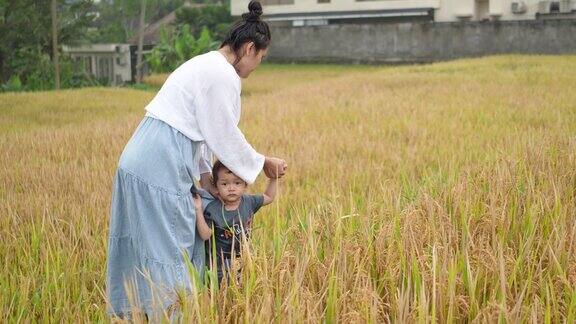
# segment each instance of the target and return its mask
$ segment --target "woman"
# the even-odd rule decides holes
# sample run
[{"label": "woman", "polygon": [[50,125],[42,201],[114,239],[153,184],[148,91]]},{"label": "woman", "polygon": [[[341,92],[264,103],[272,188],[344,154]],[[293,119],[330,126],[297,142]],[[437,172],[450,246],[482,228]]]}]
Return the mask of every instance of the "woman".
[{"label": "woman", "polygon": [[133,306],[141,309],[149,315],[156,310],[163,310],[174,302],[175,292],[178,288],[191,289],[185,254],[191,255],[195,266],[203,267],[203,240],[196,238],[194,205],[190,190],[195,179],[199,179],[203,187],[214,193],[210,173],[212,154],[228,168],[249,183],[253,183],[261,170],[270,178],[280,178],[285,174],[287,166],[284,160],[261,155],[253,149],[237,126],[240,118],[240,78],[246,78],[260,63],[267,52],[271,37],[268,25],[259,18],[263,11],[259,2],[250,1],[249,10],[231,29],[219,50],[195,57],[177,68],[168,78],[159,92],[146,108],[147,113],[123,151],[115,178],[112,200],[108,257],[107,290],[110,313],[128,317]]}]

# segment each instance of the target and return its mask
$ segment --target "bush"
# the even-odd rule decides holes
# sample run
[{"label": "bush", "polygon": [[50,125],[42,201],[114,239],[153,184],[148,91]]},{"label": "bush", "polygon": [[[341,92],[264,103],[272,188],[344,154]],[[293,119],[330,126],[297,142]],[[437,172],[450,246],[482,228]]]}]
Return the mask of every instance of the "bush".
[{"label": "bush", "polygon": [[8,81],[0,87],[1,91],[20,91],[22,88],[22,84],[19,76],[17,75],[12,75]]},{"label": "bush", "polygon": [[[49,55],[32,49],[22,49],[19,57],[22,63],[28,64],[21,64],[14,74],[12,74],[7,82],[0,86],[0,91],[30,91],[51,90],[55,88],[55,72],[54,65]],[[99,81],[94,79],[85,72],[81,64],[75,62],[63,55],[60,59],[60,78],[61,88],[77,88],[87,86],[102,85]]]},{"label": "bush", "polygon": [[166,31],[162,30],[159,44],[152,49],[151,53],[145,57],[154,73],[161,73],[170,72],[186,61],[193,57],[207,52],[216,48],[217,42],[213,41],[211,34],[207,28],[203,29],[198,40],[193,36],[188,25],[186,24],[179,27],[176,33],[169,37]]}]

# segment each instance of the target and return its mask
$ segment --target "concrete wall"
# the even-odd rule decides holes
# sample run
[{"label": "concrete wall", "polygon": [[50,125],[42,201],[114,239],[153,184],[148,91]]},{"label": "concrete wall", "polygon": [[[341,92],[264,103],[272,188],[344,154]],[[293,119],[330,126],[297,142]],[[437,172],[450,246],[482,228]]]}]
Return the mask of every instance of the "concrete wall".
[{"label": "concrete wall", "polygon": [[427,62],[457,58],[509,53],[542,54],[576,54],[576,19],[570,20],[551,20],[500,22],[430,23],[368,24],[350,24],[319,26],[298,28],[290,27],[272,27],[272,45],[269,51],[269,60],[279,62],[334,62],[397,63]]}]

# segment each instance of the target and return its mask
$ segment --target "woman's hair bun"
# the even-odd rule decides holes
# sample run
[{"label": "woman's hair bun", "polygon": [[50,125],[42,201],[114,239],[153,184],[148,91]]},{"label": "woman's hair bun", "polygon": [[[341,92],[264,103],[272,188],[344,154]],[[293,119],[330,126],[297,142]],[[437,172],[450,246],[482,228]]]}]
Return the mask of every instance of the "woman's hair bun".
[{"label": "woman's hair bun", "polygon": [[249,2],[248,8],[249,12],[242,15],[243,19],[246,21],[252,22],[256,22],[260,20],[260,16],[263,14],[262,6],[259,1],[255,1],[253,0]]}]

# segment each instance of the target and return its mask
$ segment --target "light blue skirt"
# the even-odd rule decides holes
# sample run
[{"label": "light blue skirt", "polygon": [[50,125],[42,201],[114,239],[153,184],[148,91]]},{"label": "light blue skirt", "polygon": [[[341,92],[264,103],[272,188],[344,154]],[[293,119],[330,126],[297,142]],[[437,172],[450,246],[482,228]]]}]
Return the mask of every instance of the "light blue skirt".
[{"label": "light blue skirt", "polygon": [[190,191],[194,181],[193,172],[197,164],[196,156],[200,146],[200,142],[194,142],[164,122],[150,117],[145,117],[126,146],[120,158],[118,169],[115,175],[111,206],[107,268],[108,313],[128,317],[134,308],[143,310],[149,315],[163,311],[174,302],[177,290],[190,291],[192,287],[188,260],[192,258],[192,265],[201,272],[205,267],[204,243],[196,232],[196,218],[193,200]]}]

